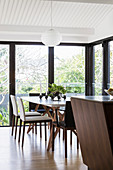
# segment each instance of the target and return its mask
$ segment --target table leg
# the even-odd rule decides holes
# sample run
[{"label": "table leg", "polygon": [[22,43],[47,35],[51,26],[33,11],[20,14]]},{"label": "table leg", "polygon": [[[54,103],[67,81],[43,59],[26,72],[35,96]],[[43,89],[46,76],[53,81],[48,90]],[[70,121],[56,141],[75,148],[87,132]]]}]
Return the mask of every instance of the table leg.
[{"label": "table leg", "polygon": [[51,129],[49,140],[47,150],[48,152],[50,149],[50,148],[52,140],[53,128],[52,126]]},{"label": "table leg", "polygon": [[43,116],[46,114],[48,114],[48,115],[52,120],[53,122],[54,120],[54,119],[49,111],[49,110],[54,108],[49,107],[49,108],[45,106],[42,107],[45,109],[45,113],[44,111]]},{"label": "table leg", "polygon": [[53,128],[52,141],[52,151],[54,151],[54,130],[55,126],[53,124]]},{"label": "table leg", "polygon": [[[59,107],[56,108],[56,107],[53,107],[53,112],[54,112],[54,121],[57,121],[57,127],[56,127],[56,132],[55,133],[54,132],[51,132],[51,134],[50,133],[49,144],[48,145],[47,151],[49,151],[51,147],[53,148],[52,150],[54,149],[54,146],[53,145],[55,144],[52,142],[52,136],[51,135],[53,134],[53,137],[54,137],[54,141],[57,135],[59,133],[60,130],[60,128],[58,128],[58,115],[57,115],[57,111],[58,111]],[[61,116],[62,116],[62,120],[64,119],[64,115],[61,115],[60,118],[61,119]],[[58,112],[58,114],[61,114]],[[53,130],[53,129],[52,130]],[[54,134],[53,133],[54,133]]]},{"label": "table leg", "polygon": [[39,107],[39,104],[37,104],[35,108],[36,113]]},{"label": "table leg", "polygon": [[58,113],[58,108],[56,108],[55,111],[55,115],[56,119],[57,127],[59,126],[58,121],[58,116],[57,111]]},{"label": "table leg", "polygon": [[[49,139],[48,148],[47,146],[47,151],[49,151],[52,146],[52,140],[53,128],[52,128]],[[59,132],[59,129],[61,128],[57,128],[56,131],[55,133],[54,131],[54,141],[56,137]]]}]

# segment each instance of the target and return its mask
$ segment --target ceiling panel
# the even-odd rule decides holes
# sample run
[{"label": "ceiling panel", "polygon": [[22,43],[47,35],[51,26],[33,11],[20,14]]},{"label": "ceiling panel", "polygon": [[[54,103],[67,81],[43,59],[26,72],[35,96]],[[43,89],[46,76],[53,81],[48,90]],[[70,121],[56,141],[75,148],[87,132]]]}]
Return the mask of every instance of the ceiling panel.
[{"label": "ceiling panel", "polygon": [[[113,5],[99,4],[92,4],[68,2],[59,2],[54,1],[52,9],[53,9],[53,25],[56,27],[94,27],[98,26],[108,14],[109,13],[113,10]],[[0,24],[13,25],[19,25],[46,26],[50,26],[50,14],[51,16],[50,9],[51,3],[50,1],[36,0],[1,0],[0,3]]]},{"label": "ceiling panel", "polygon": [[[113,10],[113,5],[111,4],[105,4],[105,0],[102,0],[102,4],[97,3],[97,4],[92,1],[94,3],[85,3],[90,2],[84,0],[80,1],[83,3],[74,2],[74,0],[68,1],[70,0],[66,0],[58,1],[60,0],[55,0],[52,2],[53,4],[52,9],[53,13],[52,17],[53,21],[53,25],[54,27],[65,28],[76,28],[89,28],[96,29],[108,16]],[[0,26],[5,26],[3,25],[10,26],[15,26],[44,27],[50,27],[51,23],[51,12],[50,8],[51,6],[51,1],[47,0],[0,0]],[[83,2],[84,1],[86,2],[84,3]],[[97,1],[100,2],[99,0]]]}]

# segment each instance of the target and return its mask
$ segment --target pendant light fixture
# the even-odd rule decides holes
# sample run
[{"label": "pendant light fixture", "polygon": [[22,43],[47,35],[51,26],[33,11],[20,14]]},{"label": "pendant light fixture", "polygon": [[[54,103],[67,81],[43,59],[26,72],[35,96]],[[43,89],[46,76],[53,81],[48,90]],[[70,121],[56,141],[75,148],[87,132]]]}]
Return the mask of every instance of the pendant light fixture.
[{"label": "pendant light fixture", "polygon": [[60,43],[62,39],[62,38],[61,34],[53,28],[52,15],[52,0],[51,1],[51,28],[47,31],[42,34],[41,39],[42,43],[49,47],[53,47],[60,44]]}]

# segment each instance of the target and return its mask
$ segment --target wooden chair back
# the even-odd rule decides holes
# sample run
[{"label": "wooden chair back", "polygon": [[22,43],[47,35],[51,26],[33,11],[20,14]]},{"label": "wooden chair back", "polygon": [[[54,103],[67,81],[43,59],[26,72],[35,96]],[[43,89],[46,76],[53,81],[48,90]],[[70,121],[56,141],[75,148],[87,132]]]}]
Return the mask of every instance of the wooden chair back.
[{"label": "wooden chair back", "polygon": [[65,114],[65,118],[64,119],[66,127],[76,128],[75,127],[75,123],[72,109],[71,102],[70,101],[66,101],[66,105]]}]

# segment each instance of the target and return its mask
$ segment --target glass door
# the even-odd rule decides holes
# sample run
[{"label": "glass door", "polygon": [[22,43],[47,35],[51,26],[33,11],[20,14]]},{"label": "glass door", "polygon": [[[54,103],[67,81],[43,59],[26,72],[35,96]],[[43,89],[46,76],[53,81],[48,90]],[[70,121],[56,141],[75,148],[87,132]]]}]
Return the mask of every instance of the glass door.
[{"label": "glass door", "polygon": [[103,64],[103,51],[102,44],[98,45],[96,45],[95,48],[95,95],[102,95],[102,82],[103,70],[102,72]]},{"label": "glass door", "polygon": [[[16,45],[16,78],[15,76],[16,82],[16,95],[18,96],[22,96],[29,95],[29,93],[44,93],[47,91],[48,77],[48,47],[47,47],[40,45]],[[26,112],[28,108],[27,104],[26,103]]]},{"label": "glass door", "polygon": [[5,126],[9,125],[9,45],[4,45],[0,44],[0,126]]},{"label": "glass door", "polygon": [[55,70],[54,74],[55,80],[55,84],[59,84],[64,86],[65,87],[67,91],[67,95],[69,96],[74,95],[83,95],[85,92],[85,47],[71,46],[56,46],[55,49],[55,57],[54,64]]}]

